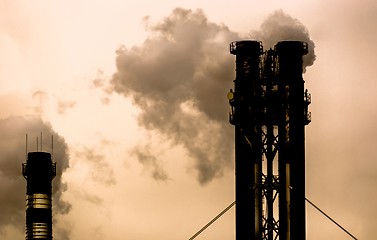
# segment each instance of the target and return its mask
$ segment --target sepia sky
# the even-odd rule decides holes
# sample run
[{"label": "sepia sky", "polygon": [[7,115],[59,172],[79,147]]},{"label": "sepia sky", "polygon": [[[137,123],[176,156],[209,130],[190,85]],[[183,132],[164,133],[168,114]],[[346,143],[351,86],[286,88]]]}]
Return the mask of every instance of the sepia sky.
[{"label": "sepia sky", "polygon": [[[377,137],[377,106],[376,56],[377,52],[377,2],[370,0],[304,0],[226,1],[192,0],[188,1],[158,0],[123,1],[114,0],[46,1],[0,0],[0,133],[0,239],[24,240],[26,182],[21,173],[21,163],[25,161],[25,133],[29,136],[28,151],[36,151],[36,138],[44,132],[43,150],[51,151],[50,135],[55,135],[54,158],[60,172],[54,183],[53,213],[54,217],[54,238],[60,240],[138,239],[143,240],[154,239],[159,240],[188,239],[234,200],[234,152],[233,126],[228,123],[229,108],[226,95],[233,84],[235,66],[234,56],[229,53],[229,42],[258,36],[266,44],[274,44],[270,37],[280,30],[284,35],[294,24],[314,42],[313,65],[307,67],[304,76],[306,86],[312,95],[312,122],[306,127],[306,194],[309,199],[359,239],[374,239],[377,213]],[[307,240],[352,239],[311,206],[307,204]],[[234,240],[234,207],[195,239]],[[276,28],[268,28],[268,19],[275,19]]]}]

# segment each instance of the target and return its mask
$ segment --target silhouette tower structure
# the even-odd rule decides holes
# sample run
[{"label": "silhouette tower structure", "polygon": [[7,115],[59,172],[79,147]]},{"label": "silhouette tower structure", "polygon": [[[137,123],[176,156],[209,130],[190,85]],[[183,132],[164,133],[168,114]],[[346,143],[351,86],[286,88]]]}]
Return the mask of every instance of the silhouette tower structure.
[{"label": "silhouette tower structure", "polygon": [[236,56],[236,77],[234,81],[234,89],[227,94],[231,108],[229,120],[235,127],[235,159],[236,185],[235,189],[236,201],[236,240],[306,240],[305,182],[305,126],[311,122],[311,116],[308,107],[311,101],[311,96],[304,88],[302,57],[308,52],[307,44],[299,41],[284,41],[277,43],[273,49],[265,51],[259,41],[239,41],[230,43],[230,53]]},{"label": "silhouette tower structure", "polygon": [[26,163],[22,163],[22,169],[23,175],[27,181],[26,198],[26,240],[41,239],[52,239],[52,181],[56,174],[56,163],[52,162],[51,154],[46,152],[28,152]]}]

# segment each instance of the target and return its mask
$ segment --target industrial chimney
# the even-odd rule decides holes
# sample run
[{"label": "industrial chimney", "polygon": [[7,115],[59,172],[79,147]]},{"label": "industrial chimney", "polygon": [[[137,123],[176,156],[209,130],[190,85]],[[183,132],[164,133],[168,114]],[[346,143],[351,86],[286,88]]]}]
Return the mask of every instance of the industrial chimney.
[{"label": "industrial chimney", "polygon": [[26,200],[26,240],[41,239],[45,239],[52,240],[52,181],[56,174],[56,163],[52,162],[51,154],[46,152],[28,152],[26,163],[22,163],[22,169],[23,175],[27,181]]},{"label": "industrial chimney", "polygon": [[304,88],[302,58],[308,51],[308,44],[297,41],[281,41],[275,47],[264,52],[260,41],[240,41],[231,43],[230,48],[231,54],[236,55],[236,78],[234,82],[234,89],[227,94],[231,108],[229,122],[235,126],[236,215],[236,240],[306,240],[305,186],[305,127],[311,120],[308,106],[311,101],[310,94]]}]

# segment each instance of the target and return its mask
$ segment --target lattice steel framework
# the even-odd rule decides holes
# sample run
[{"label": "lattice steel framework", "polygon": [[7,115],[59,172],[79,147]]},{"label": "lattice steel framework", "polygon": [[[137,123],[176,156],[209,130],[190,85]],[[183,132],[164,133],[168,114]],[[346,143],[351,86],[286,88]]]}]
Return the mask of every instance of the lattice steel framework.
[{"label": "lattice steel framework", "polygon": [[264,52],[260,42],[254,41],[239,41],[231,43],[230,52],[236,56],[236,78],[234,82],[234,90],[229,91],[228,98],[231,106],[230,121],[235,127],[236,209],[236,240],[251,240],[305,240],[306,231],[305,210],[305,127],[311,120],[308,106],[311,101],[310,95],[304,88],[304,81],[302,77],[302,57],[308,52],[306,43],[295,41],[289,41],[279,42],[274,48]]}]

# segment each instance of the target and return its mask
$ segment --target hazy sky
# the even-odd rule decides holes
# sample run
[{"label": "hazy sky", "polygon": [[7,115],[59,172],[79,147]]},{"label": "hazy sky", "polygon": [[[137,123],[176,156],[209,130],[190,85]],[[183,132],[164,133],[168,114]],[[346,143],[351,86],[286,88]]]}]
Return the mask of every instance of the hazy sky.
[{"label": "hazy sky", "polygon": [[[46,135],[54,134],[57,140],[55,160],[62,175],[53,182],[57,193],[54,198],[54,238],[66,240],[128,239],[157,240],[189,239],[192,235],[234,200],[233,126],[227,123],[229,109],[226,96],[234,78],[234,57],[229,52],[229,42],[256,35],[265,19],[276,11],[281,11],[305,26],[310,38],[314,42],[316,59],[313,65],[307,68],[303,78],[312,96],[312,122],[306,129],[307,169],[307,197],[360,239],[374,239],[376,226],[377,140],[376,76],[377,34],[377,2],[372,0],[242,1],[175,1],[171,0],[157,1],[146,0],[138,1],[42,1],[0,0],[0,127],[3,137],[0,148],[0,239],[24,239],[24,211],[26,183],[21,174],[21,165],[25,151],[25,134],[29,132],[29,151],[36,150],[35,140],[41,131]],[[350,239],[348,236],[309,205],[307,205],[307,240]],[[196,239],[234,240],[234,213],[233,208]],[[47,151],[50,144],[47,136],[44,142]]]}]

